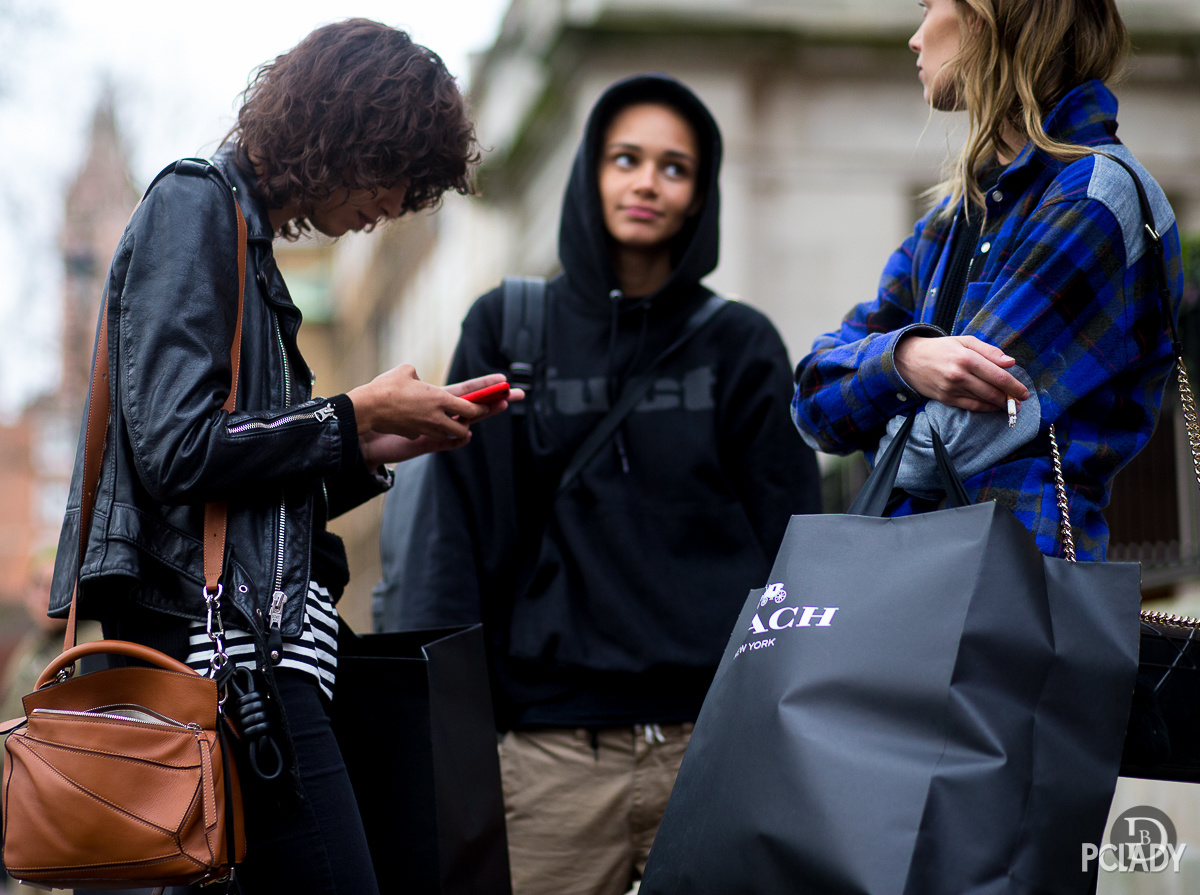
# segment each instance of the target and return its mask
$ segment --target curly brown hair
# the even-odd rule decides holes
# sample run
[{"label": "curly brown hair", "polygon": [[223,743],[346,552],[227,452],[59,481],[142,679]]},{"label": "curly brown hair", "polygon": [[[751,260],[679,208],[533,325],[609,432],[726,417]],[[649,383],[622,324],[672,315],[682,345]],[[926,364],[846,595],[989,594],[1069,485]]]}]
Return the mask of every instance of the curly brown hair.
[{"label": "curly brown hair", "polygon": [[444,191],[472,194],[471,168],[480,161],[480,152],[462,94],[438,54],[412,41],[407,33],[367,19],[355,18],[315,29],[292,50],[259,67],[250,79],[235,125],[223,141],[237,143],[256,171],[258,185],[270,206],[278,209],[296,201],[301,215],[283,226],[282,235],[292,239],[311,229],[308,219],[315,207],[336,194],[354,189],[387,190],[401,182],[408,183],[402,210],[406,213],[438,205]]}]

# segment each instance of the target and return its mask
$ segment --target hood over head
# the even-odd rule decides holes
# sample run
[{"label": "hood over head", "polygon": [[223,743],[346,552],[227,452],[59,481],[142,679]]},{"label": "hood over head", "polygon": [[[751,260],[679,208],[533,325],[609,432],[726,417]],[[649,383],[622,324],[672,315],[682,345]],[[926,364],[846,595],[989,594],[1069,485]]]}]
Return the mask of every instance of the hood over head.
[{"label": "hood over head", "polygon": [[651,299],[692,289],[717,266],[719,241],[719,198],[718,178],[722,153],[721,133],[705,104],[684,84],[664,74],[646,74],[629,77],[612,84],[593,106],[586,125],[583,139],[577,151],[563,200],[559,238],[559,255],[566,277],[577,292],[586,297],[607,300],[611,291],[619,287],[609,256],[609,239],[604,223],[598,187],[598,164],[604,133],[616,114],[628,106],[643,103],[661,103],[680,113],[693,127],[701,155],[696,187],[705,196],[701,211],[690,219],[673,241],[672,256],[674,269],[670,279]]}]

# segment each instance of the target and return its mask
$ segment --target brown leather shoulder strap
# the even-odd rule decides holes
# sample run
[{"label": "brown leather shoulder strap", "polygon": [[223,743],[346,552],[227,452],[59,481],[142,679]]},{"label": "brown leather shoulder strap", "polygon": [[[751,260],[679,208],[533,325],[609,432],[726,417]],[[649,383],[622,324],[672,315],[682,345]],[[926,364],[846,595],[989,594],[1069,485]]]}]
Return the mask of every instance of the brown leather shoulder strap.
[{"label": "brown leather shoulder strap", "polygon": [[[76,645],[77,607],[80,572],[91,530],[103,456],[111,414],[108,339],[108,293],[106,289],[101,311],[87,408],[80,515],[80,534],[76,576],[64,639],[64,653]],[[247,226],[235,194],[230,188],[236,218],[238,238],[238,307],[231,349],[232,385],[222,408],[229,413],[235,408],[239,374],[247,247]],[[227,508],[225,502],[212,502],[205,506],[204,568],[207,591],[215,593],[223,569]]]},{"label": "brown leather shoulder strap", "polygon": [[[212,595],[217,592],[223,567],[226,538],[227,507],[225,502],[212,502],[205,506],[204,560],[205,590]],[[247,226],[235,194],[233,203],[236,211],[238,234],[238,305],[231,356],[232,377],[230,390],[223,405],[227,414],[235,411],[240,368],[240,352],[246,268],[247,238]]]}]

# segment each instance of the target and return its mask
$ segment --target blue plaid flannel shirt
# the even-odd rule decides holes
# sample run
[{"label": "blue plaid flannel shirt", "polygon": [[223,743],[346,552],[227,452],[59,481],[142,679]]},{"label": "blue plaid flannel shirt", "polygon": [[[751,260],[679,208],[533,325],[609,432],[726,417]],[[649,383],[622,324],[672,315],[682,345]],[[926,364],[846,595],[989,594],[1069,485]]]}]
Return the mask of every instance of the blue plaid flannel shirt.
[{"label": "blue plaid flannel shirt", "polygon": [[[1125,169],[1095,154],[1071,163],[1058,162],[1028,144],[988,192],[986,221],[975,252],[973,272],[951,334],[971,335],[1005,350],[1031,378],[1040,403],[1040,421],[1033,439],[964,483],[972,501],[994,500],[1009,508],[1032,531],[1043,554],[1059,555],[1060,543],[1048,430],[1055,423],[1068,491],[1072,527],[1079,559],[1103,560],[1109,535],[1100,509],[1107,504],[1114,475],[1148,442],[1156,424],[1173,354],[1159,298],[1154,290],[1150,255],[1134,187]],[[850,310],[837,331],[821,336],[797,368],[792,415],[805,440],[821,451],[842,454],[875,449],[889,418],[919,409],[925,400],[911,391],[895,369],[893,350],[900,336],[916,327],[933,333],[934,300],[946,266],[953,217],[933,211],[924,217],[885,265],[877,297]],[[1055,138],[1120,156],[1140,174],[1164,243],[1175,314],[1183,287],[1179,237],[1173,214],[1158,185],[1116,138],[1116,98],[1100,81],[1091,81],[1067,93],[1044,123]],[[894,512],[905,516],[929,505],[909,497]]]}]

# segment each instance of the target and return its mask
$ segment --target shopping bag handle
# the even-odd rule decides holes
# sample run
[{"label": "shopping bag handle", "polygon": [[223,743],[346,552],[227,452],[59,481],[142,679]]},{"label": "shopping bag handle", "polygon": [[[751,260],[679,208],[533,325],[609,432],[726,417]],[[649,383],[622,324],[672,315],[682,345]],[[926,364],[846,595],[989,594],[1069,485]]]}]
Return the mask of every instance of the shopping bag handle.
[{"label": "shopping bag handle", "polygon": [[[877,456],[875,465],[855,499],[847,510],[847,514],[880,517],[885,516],[894,491],[904,450],[912,431],[915,415],[908,415],[889,445]],[[940,437],[931,427],[932,441],[938,471],[949,507],[969,507],[971,501]]]}]

